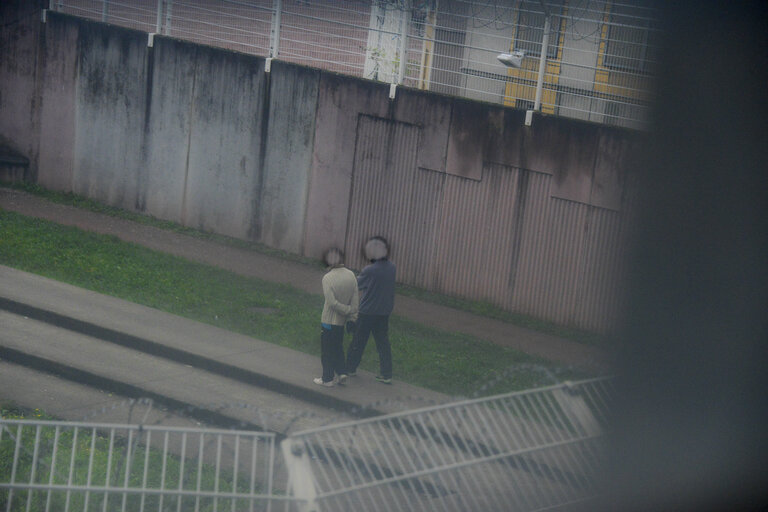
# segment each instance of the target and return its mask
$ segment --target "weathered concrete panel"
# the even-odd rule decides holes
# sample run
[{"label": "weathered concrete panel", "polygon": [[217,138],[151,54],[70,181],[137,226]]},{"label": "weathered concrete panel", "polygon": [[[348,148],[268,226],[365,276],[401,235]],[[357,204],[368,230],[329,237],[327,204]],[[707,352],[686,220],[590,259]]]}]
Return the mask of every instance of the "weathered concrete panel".
[{"label": "weathered concrete panel", "polygon": [[197,45],[155,36],[153,47],[150,54],[152,63],[150,70],[151,83],[148,87],[148,115],[143,129],[144,137],[145,164],[142,172],[146,173],[140,189],[140,200],[145,211],[159,218],[182,223],[183,219],[182,212],[186,187],[188,154]]},{"label": "weathered concrete panel", "polygon": [[[593,170],[597,156],[598,142],[598,134],[596,126],[574,123],[565,130],[561,127],[556,129],[557,135],[557,142],[553,152],[556,153],[556,158],[552,161],[554,173],[551,192],[553,197],[588,204],[591,197]],[[556,123],[552,123],[549,128],[552,129]]]},{"label": "weathered concrete panel", "polygon": [[451,120],[450,131],[447,153],[446,172],[461,177],[476,180],[482,179],[484,142],[487,138],[488,124],[487,110],[481,105],[462,101],[454,103]]},{"label": "weathered concrete panel", "polygon": [[[30,2],[19,0],[10,0],[0,3],[0,19],[5,26],[0,33],[0,147],[4,147],[15,153],[23,154],[30,160],[37,151],[34,121],[37,110],[33,109],[38,61],[37,42],[41,28],[39,13]],[[17,20],[14,24],[9,23],[5,20]]]},{"label": "weathered concrete panel", "polygon": [[398,265],[398,280],[425,287],[429,284],[434,251],[434,239],[445,174],[416,169],[416,162],[420,130],[416,125],[375,117],[360,115],[356,143],[354,175],[345,247],[348,265],[359,270],[367,264],[361,249],[369,237],[378,235],[398,242],[391,244],[390,256]]},{"label": "weathered concrete panel", "polygon": [[260,186],[259,167],[261,147],[260,129],[262,124],[264,84],[263,59],[199,45],[195,64],[187,168],[182,215],[184,224],[197,228],[241,238],[250,238],[259,220],[258,190]]},{"label": "weathered concrete panel", "polygon": [[270,96],[268,130],[261,197],[261,241],[269,246],[296,253],[302,253],[306,201],[307,197],[315,131],[315,118],[320,74],[319,70],[273,62],[270,77]]},{"label": "weathered concrete panel", "polygon": [[624,192],[626,184],[626,177],[629,172],[637,170],[636,162],[631,161],[638,153],[638,145],[641,140],[639,136],[628,137],[626,132],[611,130],[601,130],[599,140],[599,147],[595,164],[590,203],[595,206],[618,211],[622,209],[624,201]]},{"label": "weathered concrete panel", "polygon": [[142,164],[142,135],[144,124],[147,63],[147,36],[142,32],[95,23],[81,23],[78,30],[77,53],[78,64],[75,121],[76,127],[75,149],[72,187],[74,192],[124,209],[133,209],[137,203],[137,180]]},{"label": "weathered concrete panel", "polygon": [[519,176],[501,166],[495,165],[486,169],[482,181],[469,180],[447,175],[442,207],[437,230],[440,236],[435,238],[434,264],[435,272],[434,289],[453,295],[469,294],[485,300],[497,302],[503,299],[507,294],[511,262],[515,260],[515,251],[519,251],[519,231],[516,227],[524,215],[524,209],[519,206],[521,200]]},{"label": "weathered concrete panel", "polygon": [[304,255],[319,258],[324,250],[331,246],[344,247],[352,175],[354,166],[354,154],[358,115],[362,113],[379,117],[388,117],[390,102],[388,98],[388,87],[384,84],[352,79],[338,75],[321,73],[317,112],[315,141],[307,206],[304,249]]},{"label": "weathered concrete panel", "polygon": [[418,167],[441,172],[445,172],[449,131],[453,106],[453,100],[449,97],[431,94],[421,91],[398,88],[394,104],[395,108],[394,118],[401,121],[421,126],[418,150]]},{"label": "weathered concrete panel", "polygon": [[[38,152],[36,167],[38,183],[50,189],[71,192],[73,183],[74,155],[76,132],[75,108],[77,81],[77,43],[80,26],[76,19],[48,13],[47,21],[43,27],[43,36],[40,50],[39,79],[35,87],[40,91],[40,103],[32,109],[35,123],[39,129],[37,142]],[[32,165],[35,166],[33,155]]]},{"label": "weathered concrete panel", "polygon": [[526,139],[531,136],[532,128],[524,126],[525,112],[521,110],[506,109],[498,107],[488,107],[488,128],[484,156],[486,161],[523,169],[533,169],[528,162]]}]

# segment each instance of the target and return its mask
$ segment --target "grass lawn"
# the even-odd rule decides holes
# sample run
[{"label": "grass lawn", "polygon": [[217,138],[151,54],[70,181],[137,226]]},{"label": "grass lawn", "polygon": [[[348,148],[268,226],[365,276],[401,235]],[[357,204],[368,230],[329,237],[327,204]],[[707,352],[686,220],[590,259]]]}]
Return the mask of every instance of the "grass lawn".
[{"label": "grass lawn", "polygon": [[[288,287],[238,275],[218,268],[196,263],[119,240],[115,237],[96,234],[38,219],[0,210],[0,264],[20,269],[213,325],[307,353],[319,356],[318,326],[323,297],[309,294]],[[435,330],[395,316],[390,325],[395,379],[454,395],[477,396],[552,384],[552,374],[561,380],[583,378],[592,376],[464,335]],[[378,370],[377,354],[371,341],[364,357],[362,368],[371,371]]]}]

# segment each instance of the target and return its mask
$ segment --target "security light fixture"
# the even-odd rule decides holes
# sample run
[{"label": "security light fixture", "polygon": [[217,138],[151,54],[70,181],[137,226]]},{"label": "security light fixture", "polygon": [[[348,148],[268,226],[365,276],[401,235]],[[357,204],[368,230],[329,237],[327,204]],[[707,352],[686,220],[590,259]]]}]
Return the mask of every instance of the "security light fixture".
[{"label": "security light fixture", "polygon": [[498,55],[497,59],[506,66],[514,68],[520,68],[525,54],[524,50],[517,50],[511,53],[503,53]]}]

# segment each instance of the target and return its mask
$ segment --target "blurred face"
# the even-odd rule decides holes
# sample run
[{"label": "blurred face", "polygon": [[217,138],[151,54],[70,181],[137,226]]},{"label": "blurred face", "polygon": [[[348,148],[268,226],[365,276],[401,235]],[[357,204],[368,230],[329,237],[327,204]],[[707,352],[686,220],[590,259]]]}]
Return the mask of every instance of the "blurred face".
[{"label": "blurred face", "polygon": [[343,263],[343,256],[340,250],[336,249],[332,249],[325,253],[324,260],[325,264],[330,267],[336,266]]},{"label": "blurred face", "polygon": [[388,257],[388,249],[385,241],[379,238],[371,238],[366,244],[364,250],[366,259],[371,260],[377,260]]}]

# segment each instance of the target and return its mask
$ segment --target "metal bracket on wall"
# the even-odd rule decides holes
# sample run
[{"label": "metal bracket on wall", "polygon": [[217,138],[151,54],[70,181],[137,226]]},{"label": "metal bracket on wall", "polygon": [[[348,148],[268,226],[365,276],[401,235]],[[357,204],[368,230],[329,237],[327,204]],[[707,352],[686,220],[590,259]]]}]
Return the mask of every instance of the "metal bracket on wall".
[{"label": "metal bracket on wall", "polygon": [[525,126],[531,126],[534,110],[528,110],[526,111],[525,122]]},{"label": "metal bracket on wall", "polygon": [[43,9],[41,15],[41,21],[42,23],[46,23],[47,21],[47,15],[48,9]]},{"label": "metal bracket on wall", "polygon": [[392,83],[390,84],[389,95],[389,99],[391,100],[395,99],[396,93],[397,84],[396,83]]},{"label": "metal bracket on wall", "polygon": [[265,64],[265,73],[270,73],[271,71],[271,66],[272,58],[270,57],[266,59]]},{"label": "metal bracket on wall", "polygon": [[148,36],[147,46],[151,48],[153,47],[154,41],[154,36],[157,34],[153,33],[149,33]]}]

